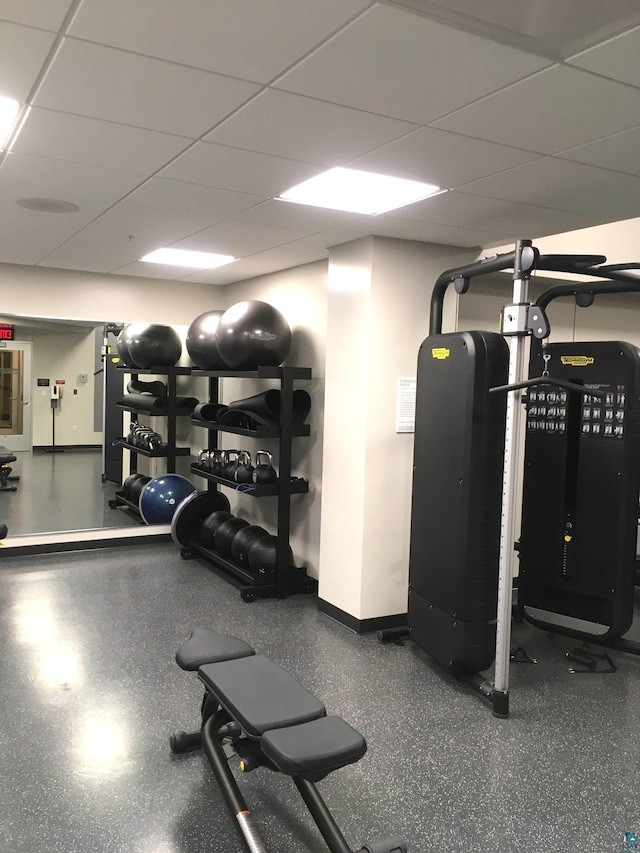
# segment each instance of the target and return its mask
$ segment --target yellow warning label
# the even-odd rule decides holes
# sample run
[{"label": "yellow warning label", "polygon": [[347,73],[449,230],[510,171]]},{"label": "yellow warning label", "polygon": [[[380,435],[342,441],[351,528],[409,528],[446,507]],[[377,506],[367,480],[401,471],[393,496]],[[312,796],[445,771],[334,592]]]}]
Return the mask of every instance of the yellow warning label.
[{"label": "yellow warning label", "polygon": [[432,348],[432,357],[435,359],[447,359],[450,355],[450,349],[443,347],[436,348]]},{"label": "yellow warning label", "polygon": [[581,355],[577,355],[575,356],[561,356],[561,362],[563,365],[576,366],[586,366],[594,364],[594,358],[592,357]]},{"label": "yellow warning label", "polygon": [[114,357],[110,360],[112,360],[112,363],[116,364],[120,362],[120,357]]}]

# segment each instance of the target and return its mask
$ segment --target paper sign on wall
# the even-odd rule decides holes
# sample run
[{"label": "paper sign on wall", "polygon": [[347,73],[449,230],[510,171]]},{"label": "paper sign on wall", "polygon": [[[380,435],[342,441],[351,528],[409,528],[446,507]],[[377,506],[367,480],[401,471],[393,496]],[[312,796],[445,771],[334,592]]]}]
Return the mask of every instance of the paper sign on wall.
[{"label": "paper sign on wall", "polygon": [[415,431],[416,389],[416,378],[397,378],[396,407],[396,433],[411,433]]}]

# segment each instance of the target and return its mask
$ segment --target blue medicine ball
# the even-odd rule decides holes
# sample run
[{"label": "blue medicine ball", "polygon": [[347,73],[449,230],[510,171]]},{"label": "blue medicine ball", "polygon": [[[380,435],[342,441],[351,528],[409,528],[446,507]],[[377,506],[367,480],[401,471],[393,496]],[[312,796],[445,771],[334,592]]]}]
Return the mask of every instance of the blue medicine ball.
[{"label": "blue medicine ball", "polygon": [[144,486],[139,499],[139,510],[144,521],[148,524],[170,524],[175,511],[181,502],[192,493],[197,491],[196,487],[185,477],[175,474],[166,474],[153,479]]}]

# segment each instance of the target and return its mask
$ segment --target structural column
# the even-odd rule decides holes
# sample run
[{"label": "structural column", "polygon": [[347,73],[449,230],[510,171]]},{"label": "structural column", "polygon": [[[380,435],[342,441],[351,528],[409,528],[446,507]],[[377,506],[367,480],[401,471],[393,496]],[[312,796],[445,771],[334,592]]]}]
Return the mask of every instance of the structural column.
[{"label": "structural column", "polygon": [[[433,283],[444,270],[474,260],[478,252],[428,244],[374,237],[368,237],[330,250],[328,286],[319,591],[321,609],[360,632],[403,622],[407,607],[408,571],[413,443],[413,434],[396,432],[396,400],[398,379],[415,378],[418,348],[428,333],[429,305]],[[456,302],[454,293],[445,304],[445,331],[455,328]]]}]

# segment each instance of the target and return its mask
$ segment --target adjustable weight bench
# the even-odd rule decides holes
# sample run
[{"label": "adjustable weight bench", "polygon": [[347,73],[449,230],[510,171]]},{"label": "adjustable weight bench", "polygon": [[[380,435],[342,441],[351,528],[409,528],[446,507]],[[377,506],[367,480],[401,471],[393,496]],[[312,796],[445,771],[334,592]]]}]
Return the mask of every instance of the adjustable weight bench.
[{"label": "adjustable weight bench", "polygon": [[0,445],[0,491],[17,491],[17,486],[8,484],[19,480],[19,476],[10,476],[13,470],[8,464],[16,461],[17,457],[11,453],[9,449]]},{"label": "adjustable weight bench", "polygon": [[[205,688],[201,709],[202,724],[200,731],[190,733],[178,732],[170,737],[171,751],[176,754],[203,747],[222,793],[250,853],[266,853],[266,849],[258,836],[249,811],[229,766],[225,748],[240,758],[240,768],[244,773],[262,767],[291,776],[331,853],[353,853],[314,784],[334,770],[357,761],[367,752],[365,739],[341,718],[327,715],[323,704],[283,669],[240,639],[203,628],[196,628],[177,652],[176,661],[183,670],[196,671]],[[408,853],[405,843],[396,837],[365,845],[357,853]]]}]

